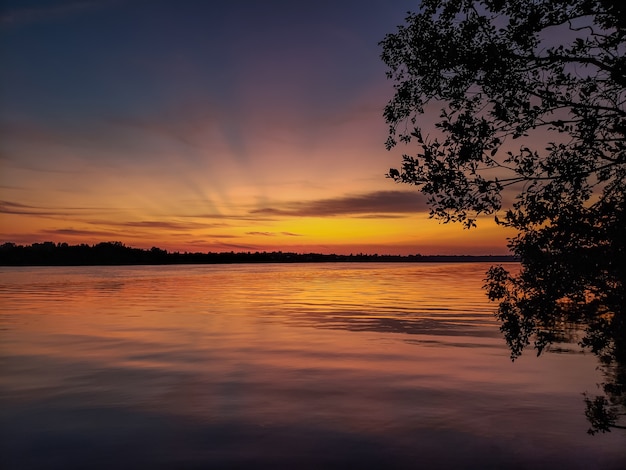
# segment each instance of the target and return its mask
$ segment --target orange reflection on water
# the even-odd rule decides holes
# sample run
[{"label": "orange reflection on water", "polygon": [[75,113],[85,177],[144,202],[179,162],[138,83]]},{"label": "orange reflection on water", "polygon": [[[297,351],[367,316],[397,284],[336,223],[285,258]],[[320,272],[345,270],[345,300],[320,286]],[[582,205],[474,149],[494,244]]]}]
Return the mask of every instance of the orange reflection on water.
[{"label": "orange reflection on water", "polygon": [[[444,458],[449,435],[464,443],[465,457],[496,465],[481,452],[496,445],[506,455],[532,448],[526,459],[551,458],[568,465],[578,452],[612,462],[624,454],[613,438],[591,445],[587,440],[580,393],[593,387],[599,379],[593,357],[576,354],[550,354],[542,358],[524,357],[512,365],[493,317],[493,308],[480,288],[487,265],[413,264],[325,264],[319,265],[265,265],[73,268],[31,268],[0,271],[0,287],[6,328],[2,333],[3,376],[0,381],[4,405],[17,410],[14,419],[35,419],[28,410],[43,408],[61,413],[106,409],[121,413],[111,424],[111,440],[119,427],[136,430],[137,437],[128,437],[139,449],[150,428],[135,421],[135,414],[170,423],[154,426],[165,435],[175,419],[181,433],[216,433],[228,439],[192,439],[180,449],[209,458],[205,450],[235,446],[243,454],[261,461],[305,455],[315,462],[316,448],[342,442],[347,456],[367,456],[370,448],[409,462],[440,449]],[[108,427],[96,421],[85,430],[86,435],[106,435]],[[22,446],[41,453],[24,432]],[[228,454],[226,466],[240,457]]]}]

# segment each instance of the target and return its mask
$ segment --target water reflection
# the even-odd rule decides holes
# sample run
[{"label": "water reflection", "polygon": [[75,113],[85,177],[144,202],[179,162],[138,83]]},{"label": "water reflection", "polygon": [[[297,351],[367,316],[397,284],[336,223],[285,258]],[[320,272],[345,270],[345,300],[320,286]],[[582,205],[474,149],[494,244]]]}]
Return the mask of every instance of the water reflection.
[{"label": "water reflection", "polygon": [[626,282],[623,264],[600,258],[572,257],[564,258],[549,252],[538,251],[522,266],[517,275],[500,266],[490,268],[486,285],[489,297],[499,302],[497,316],[501,324],[500,328],[510,349],[511,357],[516,360],[530,344],[540,356],[544,350],[555,350],[554,345],[560,343],[577,343],[597,356],[604,378],[600,386],[605,395],[585,395],[586,415],[591,425],[588,433],[608,432],[612,429],[626,429],[626,318],[624,310]]},{"label": "water reflection", "polygon": [[593,355],[551,354],[538,361],[526,356],[511,366],[491,306],[480,289],[486,265],[295,265],[291,266],[245,266],[0,269],[0,293],[6,329],[0,332],[1,449],[5,468],[350,468],[622,468],[626,458],[622,437],[614,433],[589,440],[579,391],[591,389],[600,380]]}]

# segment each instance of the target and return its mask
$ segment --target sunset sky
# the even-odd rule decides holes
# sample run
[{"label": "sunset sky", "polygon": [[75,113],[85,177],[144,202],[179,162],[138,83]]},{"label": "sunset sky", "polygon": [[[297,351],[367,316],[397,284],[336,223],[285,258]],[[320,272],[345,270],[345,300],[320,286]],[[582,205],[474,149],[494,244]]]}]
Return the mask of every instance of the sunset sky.
[{"label": "sunset sky", "polygon": [[418,2],[405,0],[248,0],[228,1],[176,0],[2,0],[0,30],[0,242],[27,244],[49,240],[73,244],[115,241],[142,248],[157,246],[173,251],[286,251],[331,253],[432,254],[506,254],[506,232],[489,220],[479,221],[479,228],[471,231],[430,220],[423,198],[413,187],[398,185],[384,176],[390,167],[399,165],[404,147],[387,152],[384,145],[388,131],[381,112],[392,94],[392,84],[387,81],[377,42],[402,23],[407,11],[416,9]]}]

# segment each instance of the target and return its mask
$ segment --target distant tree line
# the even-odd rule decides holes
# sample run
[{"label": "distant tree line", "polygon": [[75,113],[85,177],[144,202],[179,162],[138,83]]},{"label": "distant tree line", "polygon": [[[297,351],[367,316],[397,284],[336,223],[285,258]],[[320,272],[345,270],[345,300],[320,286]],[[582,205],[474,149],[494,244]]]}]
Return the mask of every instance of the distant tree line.
[{"label": "distant tree line", "polygon": [[425,255],[406,255],[352,254],[348,255],[307,253],[298,253],[277,251],[271,252],[209,252],[205,253],[171,252],[155,247],[148,249],[133,248],[117,242],[104,242],[92,245],[85,244],[71,245],[65,243],[43,242],[25,246],[12,243],[0,244],[0,266],[70,266],[93,265],[154,265],[177,264],[223,264],[246,263],[294,263],[317,262],[475,262],[479,261],[498,262],[516,261],[513,256]]}]

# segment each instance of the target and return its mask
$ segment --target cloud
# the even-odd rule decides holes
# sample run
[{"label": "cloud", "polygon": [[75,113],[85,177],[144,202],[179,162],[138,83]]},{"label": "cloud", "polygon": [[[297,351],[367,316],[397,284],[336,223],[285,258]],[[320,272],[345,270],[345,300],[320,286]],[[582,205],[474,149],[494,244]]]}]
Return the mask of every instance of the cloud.
[{"label": "cloud", "polygon": [[252,231],[250,232],[246,232],[246,235],[259,236],[266,236],[271,237],[276,236],[276,233],[274,232],[253,231]]},{"label": "cloud", "polygon": [[62,216],[67,215],[67,211],[59,209],[51,209],[42,207],[23,204],[10,201],[0,201],[0,213],[16,215],[52,216]]},{"label": "cloud", "polygon": [[404,215],[422,212],[429,210],[426,203],[426,198],[420,193],[416,191],[377,191],[371,193],[300,202],[295,201],[289,202],[280,207],[264,207],[250,211],[250,214],[272,216],[313,217],[323,217],[348,216],[374,218],[383,217],[400,217]]},{"label": "cloud", "polygon": [[9,201],[0,201],[0,213],[11,214],[16,214],[25,215],[38,212],[41,210],[37,207]]},{"label": "cloud", "polygon": [[373,214],[353,215],[352,218],[365,219],[398,219],[405,218],[407,214],[386,214],[377,213]]},{"label": "cloud", "polygon": [[220,247],[225,249],[252,250],[256,250],[257,248],[256,246],[240,244],[239,244],[218,243],[220,244],[213,244],[214,248],[216,248]]},{"label": "cloud", "polygon": [[296,237],[303,236],[300,234],[298,234],[290,232],[278,232],[256,231],[252,231],[250,232],[246,232],[246,235],[258,236],[262,236],[273,237],[279,235],[289,236]]},{"label": "cloud", "polygon": [[207,228],[211,227],[224,226],[224,224],[213,224],[193,222],[178,222],[155,220],[132,221],[118,222],[114,222],[102,220],[92,220],[87,222],[94,225],[105,225],[113,227],[132,228],[178,230],[191,230],[201,228]]},{"label": "cloud", "polygon": [[[151,233],[144,231],[127,231],[105,230],[91,230],[68,228],[60,228],[58,229],[44,229],[39,231],[38,234],[64,236],[100,237],[104,237],[108,239],[120,239],[130,236],[133,238],[141,238],[146,239],[151,238]],[[230,234],[204,234],[211,239],[234,239],[239,238],[239,236]],[[189,234],[179,234],[182,236],[186,236]]]},{"label": "cloud", "polygon": [[229,249],[236,248],[248,250],[256,248],[248,245],[227,243],[216,241],[214,236],[208,236],[207,238],[188,240],[185,241],[184,245],[188,247],[197,247],[206,251],[207,249],[212,250],[221,248],[222,249]]},{"label": "cloud", "polygon": [[[137,234],[147,237],[151,235],[153,230],[159,231],[164,230],[176,231],[178,233],[168,234],[168,236],[181,237],[188,236],[193,230],[221,227],[227,226],[222,223],[177,222],[175,221],[154,221],[156,220],[138,221],[114,222],[102,220],[92,220],[86,222],[90,224],[124,230],[125,235],[130,233],[134,236]],[[210,233],[203,235],[215,239],[224,239],[239,238],[239,236],[231,234]]]},{"label": "cloud", "polygon": [[231,224],[223,222],[224,220],[242,222],[268,222],[276,219],[262,215],[230,215],[210,213],[194,214],[177,214],[171,217],[182,218],[200,218],[218,221],[212,222],[199,222],[151,220],[129,221],[118,222],[104,218],[112,214],[119,213],[128,208],[102,207],[56,207],[25,204],[6,200],[0,200],[0,214],[31,216],[55,219],[79,218],[83,222],[92,225],[128,229],[158,229],[178,231],[196,230],[201,229],[230,227]]},{"label": "cloud", "polygon": [[40,230],[39,233],[49,235],[74,236],[85,236],[92,237],[90,236],[107,237],[119,237],[120,233],[108,231],[88,230],[83,230],[68,228],[64,229],[48,229]]},{"label": "cloud", "polygon": [[110,213],[117,210],[112,208],[92,207],[47,207],[30,205],[4,200],[0,200],[0,213],[16,215],[34,216],[49,217],[53,218],[58,217],[66,217],[80,215],[82,216],[86,214],[92,215],[96,213]]},{"label": "cloud", "polygon": [[[209,219],[224,220],[240,222],[268,222],[275,221],[276,217],[262,215],[252,215],[252,212],[251,212],[246,215],[236,214],[203,213],[180,214],[176,217],[185,218],[198,218]],[[214,226],[224,226],[227,224],[221,224],[215,223]]]}]

